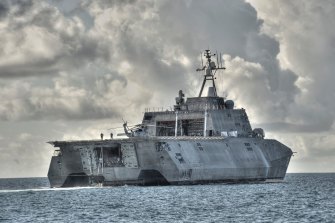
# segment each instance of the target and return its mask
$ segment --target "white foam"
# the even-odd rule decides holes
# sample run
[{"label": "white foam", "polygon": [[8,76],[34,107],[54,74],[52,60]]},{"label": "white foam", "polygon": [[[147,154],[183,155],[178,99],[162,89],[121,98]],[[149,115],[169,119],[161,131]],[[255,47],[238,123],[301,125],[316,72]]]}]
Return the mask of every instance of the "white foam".
[{"label": "white foam", "polygon": [[60,191],[73,190],[77,190],[90,189],[94,188],[96,189],[98,187],[77,187],[61,188],[56,188],[42,187],[44,188],[39,188],[23,189],[4,190],[0,190],[0,193],[9,193],[22,192],[26,192],[33,191],[31,192],[40,191]]}]

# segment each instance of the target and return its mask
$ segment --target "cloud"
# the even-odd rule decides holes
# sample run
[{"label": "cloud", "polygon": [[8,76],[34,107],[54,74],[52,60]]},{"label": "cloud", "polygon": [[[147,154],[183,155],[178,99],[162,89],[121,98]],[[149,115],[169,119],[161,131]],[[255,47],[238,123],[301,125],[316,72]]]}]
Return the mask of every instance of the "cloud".
[{"label": "cloud", "polygon": [[333,28],[335,16],[335,3],[332,1],[306,1],[302,2],[276,1],[272,1],[270,5],[264,1],[254,0],[250,0],[250,2],[257,11],[259,18],[264,21],[261,31],[264,34],[276,40],[279,44],[280,51],[277,57],[280,63],[280,67],[284,69],[288,68],[294,72],[297,76],[297,80],[295,84],[301,91],[294,97],[294,103],[290,104],[286,117],[285,122],[275,122],[264,125],[272,131],[276,132],[276,136],[284,135],[284,141],[289,142],[292,134],[296,134],[300,135],[300,140],[296,141],[291,141],[290,146],[299,152],[295,158],[296,162],[292,168],[298,171],[334,171],[335,150],[333,140],[335,136],[334,126],[335,112],[334,108],[335,104],[333,100],[335,93],[333,85],[335,78],[333,71],[335,68],[333,61],[335,60],[334,43],[335,32]]},{"label": "cloud", "polygon": [[[9,83],[2,95],[6,99],[2,106],[3,111],[0,116],[4,120],[57,119],[93,119],[117,116],[120,110],[126,110],[130,116],[145,106],[171,106],[176,92],[181,88],[190,96],[195,95],[194,87],[199,85],[199,75],[193,74],[198,62],[198,53],[210,44],[219,47],[230,55],[238,55],[260,64],[271,73],[281,73],[277,66],[276,58],[278,43],[268,38],[257,34],[261,24],[257,19],[254,9],[241,1],[233,1],[209,3],[210,7],[198,0],[190,3],[180,2],[176,3],[147,1],[111,2],[85,2],[75,7],[87,12],[93,26],[87,26],[85,21],[76,14],[64,15],[60,9],[41,1],[30,1],[20,5],[17,1],[11,5],[8,15],[1,23],[2,29],[1,36],[4,50],[0,56],[0,77]],[[275,75],[269,78],[271,87],[279,89]],[[295,76],[290,74],[288,78],[280,80],[292,85]],[[117,85],[123,87],[116,92],[110,81],[122,81]],[[19,97],[17,93],[20,89],[25,90],[25,97]],[[22,83],[21,78],[29,78],[28,83]],[[278,70],[274,72],[269,71],[273,67]],[[207,10],[206,14],[202,11],[203,7]],[[255,54],[261,50],[263,54]],[[286,93],[294,92],[294,88]],[[234,20],[234,25],[229,24]]]},{"label": "cloud", "polygon": [[[14,177],[25,177],[44,176],[46,175],[52,153],[52,151],[45,142],[45,138],[53,137],[46,131],[37,129],[33,130],[30,125],[27,133],[21,130],[25,128],[25,124],[1,123],[0,129],[2,137],[0,137],[0,150],[1,154],[0,160],[1,162],[0,167],[2,168],[1,177],[7,178]],[[41,127],[41,124],[36,124],[35,128]],[[50,123],[44,126],[45,128],[50,127]]]},{"label": "cloud", "polygon": [[103,60],[107,61],[109,58],[109,53],[108,48],[100,44],[99,40],[86,33],[85,25],[81,19],[77,16],[67,17],[55,7],[50,5],[43,1],[34,0],[29,3],[26,1],[13,2],[10,6],[7,17],[0,22],[0,31],[1,35],[0,40],[2,50],[0,53],[0,77],[5,78],[26,77],[40,75],[55,75],[64,70],[70,72],[77,70],[77,68],[88,62],[94,62],[98,60]]},{"label": "cloud", "polygon": [[[251,116],[253,122],[264,122],[275,121],[280,122],[284,121],[288,113],[289,108],[288,105],[295,102],[292,99],[298,91],[294,86],[294,83],[296,79],[292,72],[278,69],[278,67],[274,67],[272,70],[267,67],[268,64],[255,63],[246,61],[239,57],[231,58],[229,55],[224,56],[226,70],[225,75],[230,77],[225,79],[224,83],[225,89],[228,89],[228,97],[235,99],[238,103],[238,105],[246,106],[248,109],[249,116]],[[268,73],[272,71],[272,75]]]},{"label": "cloud", "polygon": [[0,19],[6,16],[8,9],[8,7],[7,2],[1,2],[0,5]]},{"label": "cloud", "polygon": [[262,1],[252,0],[251,3],[256,9],[260,18],[265,21],[262,27],[262,33],[272,37],[280,44],[280,52],[278,55],[281,67],[290,69],[299,77],[295,85],[301,90],[300,94],[295,97],[295,103],[290,106],[290,110],[288,114],[288,122],[303,125],[307,128],[316,126],[315,131],[325,131],[330,130],[335,116],[333,98],[335,92],[332,84],[335,80],[333,73],[335,66],[331,61],[335,60],[334,47],[333,48],[335,33],[333,26],[335,5],[333,1],[313,2],[315,1],[299,2],[287,2],[275,1],[271,4],[266,4]]}]

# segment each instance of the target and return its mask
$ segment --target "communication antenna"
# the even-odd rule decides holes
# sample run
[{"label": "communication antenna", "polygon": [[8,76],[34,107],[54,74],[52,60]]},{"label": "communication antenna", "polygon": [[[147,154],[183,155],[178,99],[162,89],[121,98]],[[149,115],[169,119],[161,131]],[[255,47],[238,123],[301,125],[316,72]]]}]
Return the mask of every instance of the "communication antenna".
[{"label": "communication antenna", "polygon": [[221,67],[223,67],[222,62],[222,54],[220,52],[220,61]]},{"label": "communication antenna", "polygon": [[202,53],[200,53],[201,63],[201,67],[204,67],[203,62]]}]

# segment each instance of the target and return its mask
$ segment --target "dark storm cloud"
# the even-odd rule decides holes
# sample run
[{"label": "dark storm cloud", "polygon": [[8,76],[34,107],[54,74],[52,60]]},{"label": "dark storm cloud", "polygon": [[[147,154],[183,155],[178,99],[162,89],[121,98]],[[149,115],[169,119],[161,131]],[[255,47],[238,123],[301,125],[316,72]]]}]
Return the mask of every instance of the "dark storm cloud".
[{"label": "dark storm cloud", "polygon": [[[193,73],[199,63],[196,56],[200,50],[212,46],[219,46],[219,50],[231,55],[238,55],[256,63],[260,63],[268,74],[263,77],[268,79],[271,91],[279,92],[282,105],[291,103],[298,90],[294,84],[297,78],[295,74],[289,70],[281,71],[276,57],[279,51],[278,42],[264,35],[259,35],[261,21],[257,20],[257,14],[251,6],[240,1],[211,2],[193,1],[189,4],[182,2],[165,2],[155,5],[149,1],[139,5],[125,4],[120,6],[113,3],[112,7],[97,3],[90,5],[96,11],[97,5],[106,10],[115,9],[110,12],[111,19],[104,24],[111,30],[121,30],[118,34],[114,49],[138,69],[139,77],[136,81],[148,83],[151,88],[164,89],[167,85],[160,85],[160,83],[177,83],[176,87],[188,90],[191,77],[185,73]],[[186,68],[178,65],[178,61],[170,66],[162,63],[167,53],[175,54],[176,58],[181,52],[188,58],[192,67]],[[153,14],[153,19],[146,21],[135,19],[141,16],[140,12],[147,12]],[[97,20],[98,16],[91,11],[92,17]],[[145,36],[149,32],[153,32],[150,36]],[[287,106],[276,106],[280,108],[287,108]],[[276,97],[268,100],[275,100],[277,105]],[[171,92],[175,89],[165,89]],[[116,22],[113,18],[117,17]]]},{"label": "dark storm cloud", "polygon": [[8,11],[8,6],[7,2],[0,2],[0,19],[6,16]]},{"label": "dark storm cloud", "polygon": [[18,6],[18,10],[15,11],[15,15],[18,16],[19,16],[28,12],[29,12],[29,11],[33,6],[34,2],[37,2],[33,0],[12,0],[14,1],[10,1],[12,5],[17,6]]},{"label": "dark storm cloud", "polygon": [[[333,61],[335,60],[334,41],[335,32],[333,28],[335,19],[335,1],[272,1],[270,5],[264,1],[256,0],[248,0],[254,6],[258,13],[259,18],[264,21],[261,32],[277,41],[280,47],[280,51],[277,57],[283,70],[287,68],[293,71],[298,77],[295,85],[299,88],[299,92],[294,98],[294,103],[291,103],[284,120],[276,122],[270,122],[264,125],[278,136],[283,135],[283,140],[287,141],[299,153],[291,167],[297,171],[334,171],[334,167],[335,151],[334,147],[335,131],[334,125],[335,115],[335,104],[333,99],[335,94],[334,86],[335,78],[333,71],[335,68]],[[311,165],[316,168],[310,168]]]},{"label": "dark storm cloud", "polygon": [[[262,1],[252,0],[250,2],[255,6],[259,13],[260,18],[264,19],[263,33],[271,36],[279,42],[281,51],[278,57],[283,67],[289,68],[298,75],[298,79],[296,83],[300,90],[299,96],[295,98],[295,103],[290,106],[290,110],[288,114],[288,119],[294,124],[298,123],[302,126],[307,125],[306,129],[312,132],[313,126],[320,131],[327,131],[331,129],[335,115],[335,103],[333,103],[334,89],[333,84],[335,80],[333,73],[335,67],[333,62],[329,62],[335,60],[334,46],[334,39],[335,33],[333,28],[335,16],[334,15],[335,3],[332,1],[321,1],[288,2],[274,1],[269,6]],[[279,6],[281,10],[278,10]]]},{"label": "dark storm cloud", "polygon": [[71,71],[75,70],[83,64],[97,60],[109,61],[110,57],[108,48],[97,39],[86,34],[84,24],[78,17],[72,18],[65,18],[58,9],[50,6],[41,1],[18,1],[10,3],[12,8],[8,16],[3,22],[6,28],[2,30],[1,44],[4,50],[0,55],[0,77],[10,78],[41,75],[54,75],[62,70]]},{"label": "dark storm cloud", "polygon": [[[258,34],[262,23],[257,17],[256,11],[250,5],[240,1],[193,1],[187,4],[181,1],[176,2],[134,1],[108,1],[86,2],[82,4],[82,9],[87,11],[93,21],[94,26],[87,30],[83,21],[77,17],[66,17],[56,8],[39,1],[29,2],[20,7],[29,13],[22,14],[22,19],[17,20],[15,16],[7,16],[7,28],[15,31],[15,33],[4,35],[2,42],[15,42],[12,46],[6,43],[7,51],[12,53],[3,56],[3,63],[0,59],[0,77],[13,78],[46,75],[56,76],[63,72],[69,73],[66,78],[78,76],[81,84],[93,78],[100,84],[105,74],[118,75],[133,86],[124,85],[123,93],[137,100],[130,103],[142,106],[148,104],[156,105],[164,98],[164,103],[172,104],[174,96],[179,89],[183,89],[189,95],[194,92],[194,85],[199,84],[199,76],[194,72],[199,64],[198,57],[200,51],[208,47],[217,47],[219,51],[233,56],[237,55],[250,63],[261,64],[264,80],[259,84],[268,83],[269,89],[255,94],[267,94],[273,96],[259,98],[251,93],[255,104],[264,103],[263,100],[267,100],[268,108],[265,113],[275,111],[277,115],[283,117],[287,112],[285,104],[290,104],[298,91],[295,85],[296,77],[290,70],[280,70],[276,57],[279,51],[278,43],[267,36]],[[97,107],[88,108],[90,104],[95,105],[94,101],[102,99],[109,100],[94,84],[82,90],[91,97],[92,103],[87,102],[83,98],[77,97],[78,108],[73,111],[63,113],[58,108],[65,107],[54,99],[55,105],[51,107],[42,107],[47,111],[44,115],[48,117],[51,110],[55,109],[59,117],[72,119],[76,117],[85,118],[84,112],[98,118],[101,113],[93,114]],[[225,77],[227,85],[218,84],[242,102],[238,96],[239,89],[235,87],[232,71],[228,71]],[[66,88],[80,89],[85,86],[70,81],[65,79]],[[101,67],[101,73],[87,73],[87,64]],[[38,116],[44,116],[41,109],[33,109],[28,115],[22,114],[22,118],[34,117],[34,112],[39,111]],[[244,85],[244,91],[248,92],[250,85]],[[111,104],[108,110],[112,111],[117,107]],[[156,92],[153,96],[147,95],[150,90]],[[134,93],[143,97],[133,97]],[[250,83],[256,77],[251,76]],[[243,80],[243,73],[238,77]],[[121,104],[122,99],[114,105]],[[50,88],[45,90],[58,91]],[[255,113],[259,112],[255,106]],[[39,84],[35,81],[34,86]]]},{"label": "dark storm cloud", "polygon": [[[190,57],[196,53],[197,47],[207,48],[207,45],[217,47],[226,54],[243,58],[248,62],[256,63],[261,65],[264,73],[263,77],[268,85],[268,95],[273,95],[273,97],[267,97],[265,103],[272,103],[271,110],[265,110],[260,107],[255,112],[271,113],[275,111],[281,110],[281,117],[287,115],[287,109],[290,104],[294,102],[295,95],[299,93],[298,89],[295,85],[298,76],[289,69],[281,69],[277,57],[279,50],[279,43],[268,36],[259,33],[263,21],[258,20],[256,11],[250,5],[240,1],[222,1],[218,2],[214,1],[205,2],[201,1],[193,1],[190,5],[183,4],[183,2],[163,5],[165,10],[162,10],[163,24],[181,35],[173,39],[175,43],[182,40],[180,45],[184,52]],[[257,83],[252,81],[255,77],[251,76],[250,84],[243,89],[235,88],[237,81],[231,82],[229,80],[235,78],[230,76],[232,71],[228,69],[224,74],[223,80],[227,80],[231,85],[224,85],[225,89],[229,92],[233,90],[232,94],[238,95],[238,91],[247,91],[251,88],[257,88]],[[265,102],[258,99],[258,95],[251,95],[254,100],[244,101],[243,105],[249,105],[251,101],[255,104],[262,104]],[[174,33],[173,37],[178,35]],[[252,106],[256,109],[258,107]]]},{"label": "dark storm cloud", "polygon": [[27,64],[16,64],[16,66],[14,70],[12,65],[8,65],[0,66],[0,78],[21,78],[33,76],[38,76],[51,74],[54,75],[58,73],[60,69],[55,66],[57,60],[45,60],[41,61],[36,61],[35,63]]},{"label": "dark storm cloud", "polygon": [[33,0],[2,0],[0,3],[0,18],[7,15],[9,8],[14,7],[16,7],[15,15],[19,16],[29,11],[33,4]]}]

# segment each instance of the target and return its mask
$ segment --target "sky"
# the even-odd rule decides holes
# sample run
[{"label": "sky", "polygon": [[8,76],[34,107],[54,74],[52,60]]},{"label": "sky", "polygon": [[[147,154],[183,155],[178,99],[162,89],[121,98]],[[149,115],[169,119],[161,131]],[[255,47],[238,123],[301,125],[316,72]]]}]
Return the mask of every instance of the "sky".
[{"label": "sky", "polygon": [[274,138],[290,147],[295,152],[287,172],[335,172],[335,87],[335,76],[333,72],[335,65],[335,2],[331,0],[271,0],[214,0],[210,1],[194,0],[175,1],[135,0],[96,1],[80,0],[0,0],[0,177],[46,177],[54,148],[46,142],[56,140],[98,139],[101,132],[109,136],[110,128],[122,126],[122,118],[133,124],[141,122],[145,108],[161,107],[168,108],[174,104],[174,99],[181,88],[187,97],[197,96],[203,75],[194,71],[200,66],[199,52],[208,48],[222,53],[226,70],[217,76],[218,94],[233,100],[238,108],[245,108],[253,128],[260,127],[265,130],[266,138]]}]

